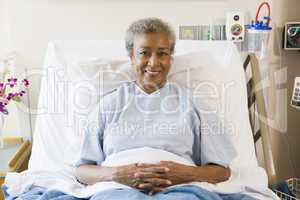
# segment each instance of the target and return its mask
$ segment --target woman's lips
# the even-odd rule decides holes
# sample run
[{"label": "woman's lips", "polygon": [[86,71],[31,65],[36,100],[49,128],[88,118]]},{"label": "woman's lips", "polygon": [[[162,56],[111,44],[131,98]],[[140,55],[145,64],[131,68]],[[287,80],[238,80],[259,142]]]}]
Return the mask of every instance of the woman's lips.
[{"label": "woman's lips", "polygon": [[152,76],[155,76],[159,74],[160,72],[161,71],[151,70],[145,70],[145,72]]}]

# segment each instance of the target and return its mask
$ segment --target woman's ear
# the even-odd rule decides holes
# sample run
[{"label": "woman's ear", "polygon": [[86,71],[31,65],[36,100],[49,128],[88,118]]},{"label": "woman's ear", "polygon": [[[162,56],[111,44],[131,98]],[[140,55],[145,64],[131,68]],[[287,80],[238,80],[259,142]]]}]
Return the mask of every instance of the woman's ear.
[{"label": "woman's ear", "polygon": [[128,55],[132,61],[133,55],[133,50],[131,50],[128,54]]},{"label": "woman's ear", "polygon": [[135,62],[134,59],[133,51],[132,50],[129,54],[129,56],[132,66],[133,66]]},{"label": "woman's ear", "polygon": [[171,60],[170,58],[171,64],[173,64],[174,60],[174,56],[172,54],[171,56]]}]

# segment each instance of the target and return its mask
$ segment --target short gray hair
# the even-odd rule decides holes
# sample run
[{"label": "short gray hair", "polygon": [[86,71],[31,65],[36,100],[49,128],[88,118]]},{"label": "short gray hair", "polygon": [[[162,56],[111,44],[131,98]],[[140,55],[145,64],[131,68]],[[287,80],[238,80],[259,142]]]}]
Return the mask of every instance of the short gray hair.
[{"label": "short gray hair", "polygon": [[146,18],[135,21],[129,27],[126,32],[125,41],[126,49],[129,55],[132,53],[134,44],[134,40],[135,36],[139,34],[156,33],[162,33],[166,35],[171,41],[171,54],[173,54],[175,49],[176,37],[173,28],[166,22],[165,22],[158,18]]}]

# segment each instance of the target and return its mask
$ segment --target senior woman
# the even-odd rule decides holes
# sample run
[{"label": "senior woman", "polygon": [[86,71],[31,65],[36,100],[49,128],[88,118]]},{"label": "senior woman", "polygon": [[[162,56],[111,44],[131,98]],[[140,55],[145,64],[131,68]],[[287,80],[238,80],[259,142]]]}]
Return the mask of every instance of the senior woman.
[{"label": "senior woman", "polygon": [[[131,187],[133,189],[103,192],[97,195],[100,200],[102,195],[106,199],[145,199],[149,198],[166,199],[253,199],[239,194],[226,195],[216,194],[197,188],[189,192],[184,189],[173,189],[165,189],[168,187],[190,182],[204,182],[215,183],[226,181],[230,176],[229,164],[235,156],[235,151],[229,139],[224,134],[218,136],[218,143],[210,141],[209,136],[205,136],[205,141],[201,141],[200,122],[199,112],[183,89],[168,82],[167,77],[170,70],[174,51],[176,38],[173,29],[165,22],[156,18],[145,18],[131,24],[126,33],[126,47],[136,74],[136,81],[124,84],[104,97],[100,104],[100,113],[97,117],[96,127],[87,130],[81,151],[81,156],[76,173],[77,178],[80,182],[88,185],[103,181],[114,181]],[[162,150],[176,154],[195,164],[195,166],[187,165],[175,162],[162,160],[157,163],[136,163],[114,167],[100,166],[107,156],[123,151],[143,147],[148,147]],[[124,127],[136,127],[129,130]],[[166,128],[158,128],[162,126]]]},{"label": "senior woman", "polygon": [[[103,191],[93,195],[89,200],[171,200],[175,199],[190,200],[253,200],[253,198],[240,194],[217,194],[192,185],[179,185],[191,182],[199,182],[218,183],[227,180],[230,176],[229,164],[236,155],[232,144],[225,134],[201,134],[200,127],[200,112],[189,97],[184,89],[168,81],[167,77],[170,70],[175,46],[175,34],[168,24],[157,18],[145,18],[132,23],[126,33],[126,47],[136,74],[136,81],[125,83],[115,90],[104,96],[99,105],[99,110],[96,110],[97,115],[87,127],[81,150],[80,159],[77,163],[76,176],[77,180],[83,184],[90,185],[100,182],[109,181],[117,182],[128,187]],[[140,149],[144,147],[154,150],[158,150],[157,157],[159,158],[161,152],[167,152],[174,157],[182,158],[186,162],[181,162],[166,160],[159,160],[159,162],[140,162],[112,167],[103,164],[109,157],[128,150]],[[56,191],[48,191],[43,188],[35,187],[20,196],[19,199],[42,200],[78,200],[78,198]],[[148,155],[139,154],[136,156],[145,157]]]}]

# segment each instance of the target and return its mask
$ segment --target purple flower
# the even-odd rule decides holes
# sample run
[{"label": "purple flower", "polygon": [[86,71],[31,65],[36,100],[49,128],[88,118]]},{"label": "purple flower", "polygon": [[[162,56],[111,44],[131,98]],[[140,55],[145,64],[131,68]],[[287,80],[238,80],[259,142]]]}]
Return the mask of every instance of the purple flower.
[{"label": "purple flower", "polygon": [[8,84],[10,87],[14,87],[17,83],[17,78],[14,78],[12,77],[8,79]]},{"label": "purple flower", "polygon": [[[13,77],[10,77],[12,78],[7,79],[7,83],[4,83],[6,84],[0,82],[0,114],[8,114],[8,111],[6,107],[10,101],[20,101],[20,97],[24,96],[24,94],[26,94],[25,88],[24,89],[14,93],[6,86],[10,86],[10,88],[12,88],[17,85],[19,84],[18,79]],[[29,86],[29,81],[26,79],[24,79],[23,78],[22,83],[26,88]]]},{"label": "purple flower", "polygon": [[6,98],[0,98],[0,105],[1,103],[4,107],[5,104],[6,106],[9,100]]},{"label": "purple flower", "polygon": [[28,87],[29,85],[29,81],[27,79],[23,79],[23,81],[22,81],[25,87]]},{"label": "purple flower", "polygon": [[4,95],[4,83],[0,83],[0,97]]},{"label": "purple flower", "polygon": [[1,102],[0,103],[0,112],[7,115],[8,113],[7,109],[6,109],[4,104]]},{"label": "purple flower", "polygon": [[22,97],[26,92],[23,90],[22,91],[17,94],[17,95]]},{"label": "purple flower", "polygon": [[10,93],[6,96],[6,100],[9,101],[14,97],[19,95],[17,94],[19,93]]}]

